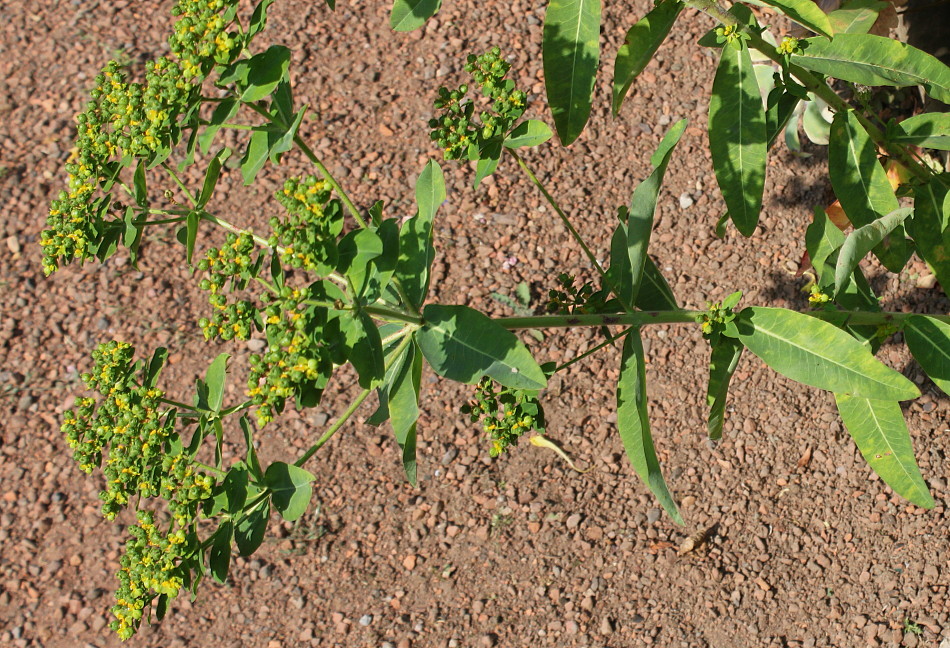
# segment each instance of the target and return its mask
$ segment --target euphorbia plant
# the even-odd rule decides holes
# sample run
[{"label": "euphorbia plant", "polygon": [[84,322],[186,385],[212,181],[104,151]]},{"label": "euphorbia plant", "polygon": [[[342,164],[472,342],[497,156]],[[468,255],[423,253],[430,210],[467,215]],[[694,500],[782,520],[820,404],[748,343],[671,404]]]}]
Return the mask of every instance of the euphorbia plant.
[{"label": "euphorbia plant", "polygon": [[[617,209],[606,268],[574,228],[566,211],[536,176],[520,151],[544,144],[553,134],[541,120],[522,120],[528,97],[506,78],[510,66],[497,49],[469,58],[466,67],[483,98],[470,99],[469,86],[439,89],[430,130],[446,158],[475,161],[475,185],[499,169],[517,168],[542,192],[587,258],[597,277],[580,286],[566,273],[550,289],[546,315],[492,318],[468,306],[433,303],[430,288],[434,219],[446,195],[441,167],[428,161],[415,183],[416,214],[399,224],[378,201],[360,209],[297,132],[307,111],[291,90],[288,49],[257,44],[272,0],[262,0],[250,16],[239,15],[236,0],[178,0],[171,56],[148,64],[144,82],[137,83],[114,61],[97,77],[90,105],[78,118],[77,151],[67,165],[70,188],[54,201],[42,240],[46,273],[74,260],[106,259],[125,246],[134,264],[145,228],[174,227],[208,300],[208,314],[197,323],[206,339],[241,340],[263,335],[263,350],[251,356],[245,400],[225,402],[229,355],[214,359],[189,402],[170,400],[158,385],[168,352],[160,348],[138,361],[131,345],[112,341],[99,346],[83,382],[100,397],[81,397],[65,416],[63,431],[83,471],[104,468],[103,514],[112,520],[128,507],[137,514],[121,564],[113,629],[128,639],[154,607],[160,618],[183,587],[194,592],[206,573],[223,582],[234,546],[244,556],[260,547],[273,510],[288,522],[298,519],[309,505],[313,475],[303,467],[374,392],[379,405],[369,422],[391,424],[409,482],[415,483],[419,395],[424,364],[444,378],[478,386],[464,409],[490,436],[489,453],[496,457],[529,431],[545,432],[544,389],[550,376],[610,345],[623,345],[617,393],[618,431],[634,468],[676,522],[682,521],[658,462],[650,432],[641,327],[674,323],[699,325],[711,346],[708,435],[720,438],[730,377],[746,347],[787,378],[834,393],[841,416],[868,462],[896,492],[924,508],[934,504],[915,462],[899,402],[919,396],[917,386],[873,357],[882,340],[900,329],[922,367],[944,391],[950,387],[950,317],[882,311],[858,265],[871,250],[892,270],[900,270],[915,247],[947,286],[947,177],[920,163],[914,144],[947,149],[947,121],[934,115],[880,128],[834,93],[816,71],[865,84],[921,82],[939,99],[946,99],[948,69],[926,55],[887,40],[783,40],[774,48],[748,9],[736,4],[728,15],[709,2],[697,5],[724,23],[703,40],[723,49],[709,114],[713,159],[731,219],[743,234],[753,234],[761,205],[767,149],[809,91],[837,110],[830,140],[831,182],[855,231],[847,236],[819,209],[805,239],[816,278],[808,313],[755,305],[739,310],[739,291],[701,310],[683,310],[648,251],[659,188],[687,122],[679,121],[665,134],[629,204]],[[588,118],[600,9],[590,0],[568,6],[552,1],[545,32],[545,60],[554,121],[563,142],[573,141]],[[214,145],[222,129],[245,133],[239,165],[244,184],[294,150],[312,162],[315,174],[287,179],[275,197],[285,213],[268,221],[269,233],[237,227],[214,212],[216,185],[233,150]],[[288,407],[316,408],[335,370],[352,364],[362,391],[301,456],[261,466],[255,446],[255,434]],[[615,110],[683,8],[673,0],[664,0],[633,29],[619,56]],[[561,365],[538,362],[513,330],[596,326],[605,339]],[[878,159],[875,143],[900,160],[911,178],[899,196],[914,196],[914,209],[902,207]],[[750,47],[761,51],[778,64],[773,90],[764,102],[751,69]],[[832,35],[822,17],[795,1],[769,3],[823,34]],[[415,25],[439,5],[398,1],[395,26]],[[189,187],[180,172],[194,163],[199,149],[209,159],[201,186]],[[196,254],[200,234],[212,227],[225,230],[224,243]],[[225,463],[223,441],[235,434],[245,442],[244,458]],[[572,51],[570,88],[551,66],[564,63]],[[883,71],[879,61],[897,46],[904,56]]]}]

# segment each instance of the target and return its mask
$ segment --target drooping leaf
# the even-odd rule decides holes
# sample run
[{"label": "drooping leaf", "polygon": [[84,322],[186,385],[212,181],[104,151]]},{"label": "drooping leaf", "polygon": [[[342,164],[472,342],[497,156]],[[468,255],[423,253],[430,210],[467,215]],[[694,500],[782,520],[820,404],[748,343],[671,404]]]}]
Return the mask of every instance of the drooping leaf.
[{"label": "drooping leaf", "polygon": [[393,30],[399,32],[405,32],[412,31],[424,25],[426,21],[438,11],[441,5],[441,0],[394,0],[390,18],[390,25]]},{"label": "drooping leaf", "polygon": [[379,330],[370,316],[361,309],[346,311],[340,316],[340,329],[344,339],[346,358],[352,364],[358,375],[358,383],[365,389],[375,388],[384,377],[384,360]]},{"label": "drooping leaf", "polygon": [[950,395],[950,325],[935,318],[917,315],[909,317],[904,328],[904,337],[909,349],[916,360],[931,379],[941,390]]},{"label": "drooping leaf", "polygon": [[430,160],[420,175],[415,188],[418,213],[403,224],[400,233],[399,259],[397,263],[395,272],[413,306],[420,308],[428,291],[429,281],[429,269],[434,258],[432,225],[435,214],[446,198],[446,192],[442,170],[436,162]]},{"label": "drooping leaf", "polygon": [[683,521],[662,474],[652,438],[648,416],[644,353],[639,330],[633,330],[626,337],[623,348],[620,375],[617,387],[617,426],[627,455],[637,473],[650,490],[673,521],[682,526]]},{"label": "drooping leaf", "polygon": [[780,308],[750,307],[741,311],[735,321],[741,342],[752,352],[778,373],[803,384],[838,393],[883,400],[910,400],[921,394],[914,384],[898,372],[880,362],[859,342],[845,332],[831,324],[805,314]]},{"label": "drooping leaf", "polygon": [[923,508],[932,508],[935,503],[921,474],[915,459],[911,440],[899,402],[883,400],[871,400],[835,393],[835,399],[841,418],[864,458],[870,466],[896,493]]},{"label": "drooping leaf", "polygon": [[210,411],[219,412],[223,402],[224,394],[224,390],[227,374],[227,364],[231,354],[223,353],[218,355],[215,359],[209,366],[206,372],[205,381],[208,391],[207,407]]},{"label": "drooping leaf", "polygon": [[713,167],[730,216],[740,233],[747,237],[753,234],[757,225],[763,197],[766,169],[767,139],[765,113],[748,48],[744,44],[738,48],[731,46],[723,47],[712,90],[709,109],[709,136]]},{"label": "drooping leaf", "polygon": [[950,112],[931,112],[914,116],[904,120],[897,125],[897,133],[891,140],[907,145],[914,145],[926,148],[942,150],[950,150]]},{"label": "drooping leaf", "polygon": [[149,388],[154,387],[157,383],[158,378],[163,367],[168,357],[168,352],[166,347],[157,347],[154,351],[152,356],[146,368],[143,380],[143,386]]},{"label": "drooping leaf", "polygon": [[257,5],[251,17],[247,30],[247,34],[248,38],[252,38],[266,28],[267,18],[267,13],[270,6],[276,0],[261,0]]},{"label": "drooping leaf", "polygon": [[226,147],[216,154],[209,163],[202,188],[201,192],[198,199],[198,208],[204,208],[210,200],[212,196],[220,175],[221,170],[223,163],[227,160],[231,153],[231,149]]},{"label": "drooping leaf", "polygon": [[209,565],[212,576],[217,582],[222,583],[226,582],[229,569],[231,554],[231,545],[233,534],[233,523],[229,520],[222,522],[214,535],[212,544],[209,554]]},{"label": "drooping leaf", "polygon": [[504,146],[512,149],[537,146],[545,142],[551,138],[553,134],[547,124],[542,121],[536,120],[526,120],[515,127],[504,140]]},{"label": "drooping leaf", "polygon": [[314,475],[303,469],[293,465],[282,462],[274,462],[265,470],[264,481],[271,494],[271,500],[275,508],[286,521],[293,521],[301,517],[306,510],[312,495],[312,488],[311,484],[315,479]]},{"label": "drooping leaf", "polygon": [[834,33],[832,25],[824,11],[816,4],[810,0],[762,0],[763,3],[776,9],[795,22],[815,32],[831,38]]},{"label": "drooping leaf", "polygon": [[269,154],[269,150],[270,134],[268,130],[262,128],[253,130],[250,137],[241,162],[241,168],[242,176],[245,186],[252,184],[258,172],[262,169],[268,158]]},{"label": "drooping leaf", "polygon": [[645,68],[669,33],[674,23],[684,6],[679,0],[663,0],[633,26],[629,30],[615,60],[612,109],[614,115],[618,114],[631,85]]},{"label": "drooping leaf", "polygon": [[478,189],[480,184],[483,179],[493,174],[499,164],[502,152],[502,143],[497,140],[492,140],[479,150],[474,183],[474,189]]},{"label": "drooping leaf", "polygon": [[[878,160],[875,142],[868,136],[853,111],[836,113],[832,124],[829,151],[829,177],[836,196],[850,221],[857,228],[868,225],[879,218],[896,211],[900,206],[883,167]],[[899,225],[873,251],[889,271],[899,272],[905,265],[912,251],[906,240],[903,227]]]},{"label": "drooping leaf", "polygon": [[850,280],[850,276],[862,258],[885,239],[888,235],[901,225],[913,211],[911,207],[900,208],[865,225],[858,228],[848,235],[842,246],[837,259],[835,273],[835,288],[836,292],[843,290]]},{"label": "drooping leaf", "polygon": [[545,82],[548,101],[559,137],[563,145],[567,146],[577,139],[588,121],[591,109],[591,98],[600,55],[601,0],[550,0],[545,14],[542,51]]},{"label": "drooping leaf", "polygon": [[524,344],[512,333],[482,313],[465,306],[432,304],[425,307],[423,315],[426,324],[414,335],[419,347],[428,362],[439,375],[462,383],[475,384],[486,374],[504,386],[518,389],[539,390],[547,385],[546,377]]},{"label": "drooping leaf", "polygon": [[918,253],[930,266],[946,294],[950,294],[950,192],[937,178],[922,186],[915,188],[914,215],[906,223],[909,232],[913,236]]},{"label": "drooping leaf", "polygon": [[898,87],[922,85],[932,97],[944,103],[950,103],[950,68],[931,55],[911,46],[893,39],[867,34],[838,34],[831,41],[818,37],[806,39],[803,54],[792,56],[792,62],[806,69],[853,83],[870,86],[894,86]]},{"label": "drooping leaf", "polygon": [[402,451],[403,466],[408,481],[415,487],[417,481],[416,442],[416,424],[419,414],[418,402],[422,367],[422,355],[416,350],[415,345],[410,344],[404,357],[388,390],[388,405],[391,423],[396,440]]},{"label": "drooping leaf", "polygon": [[713,440],[721,439],[729,384],[738,364],[744,347],[739,341],[728,337],[722,336],[717,344],[712,348],[707,393],[707,404],[710,408],[707,426],[708,437]]},{"label": "drooping leaf", "polygon": [[237,521],[234,530],[234,538],[240,554],[245,557],[254,553],[262,544],[270,516],[270,500],[266,499]]}]

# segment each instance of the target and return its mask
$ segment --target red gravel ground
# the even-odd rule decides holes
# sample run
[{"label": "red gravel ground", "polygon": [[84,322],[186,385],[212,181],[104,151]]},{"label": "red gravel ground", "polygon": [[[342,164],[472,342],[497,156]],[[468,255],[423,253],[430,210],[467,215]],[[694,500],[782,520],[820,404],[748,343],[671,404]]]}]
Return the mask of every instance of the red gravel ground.
[{"label": "red gravel ground", "polygon": [[[705,438],[704,388],[708,348],[695,328],[659,326],[645,330],[654,431],[661,459],[688,526],[679,529],[662,515],[624,457],[612,412],[620,352],[608,349],[554,380],[543,396],[552,438],[592,471],[577,475],[551,452],[525,444],[493,461],[481,432],[457,410],[470,391],[424,375],[419,487],[406,485],[389,429],[365,426],[372,402],[308,466],[317,476],[312,510],[294,526],[274,519],[265,545],[250,559],[235,559],[227,585],[205,584],[195,602],[177,599],[164,623],[144,628],[128,645],[170,648],[416,647],[629,646],[754,648],[940,645],[950,634],[948,491],[950,407],[897,341],[884,346],[880,357],[918,383],[925,396],[905,406],[918,458],[938,505],[926,512],[895,496],[866,466],[836,416],[831,396],[784,380],[747,353],[736,375],[723,441],[713,448]],[[106,626],[124,529],[97,514],[101,478],[82,475],[59,433],[59,417],[82,388],[78,378],[96,344],[114,338],[132,342],[143,354],[162,344],[173,353],[164,384],[180,398],[218,352],[234,353],[236,377],[246,368],[248,346],[203,343],[196,323],[207,307],[171,234],[148,238],[138,271],[119,256],[102,265],[71,266],[44,280],[37,241],[49,199],[61,189],[77,111],[99,67],[116,54],[138,63],[166,50],[170,1],[12,0],[0,5],[0,304],[0,543],[0,647],[100,647],[120,645]],[[669,168],[651,248],[684,307],[699,307],[742,287],[749,303],[805,308],[801,279],[794,277],[811,208],[829,198],[824,149],[803,160],[780,149],[771,157],[762,226],[753,240],[712,233],[722,205],[709,160],[704,124],[716,55],[695,45],[712,21],[687,10],[617,120],[608,116],[612,60],[628,27],[648,10],[648,0],[607,2],[603,35],[604,55],[590,128],[569,150],[550,143],[526,155],[600,255],[607,255],[615,208],[627,201],[667,123],[686,116],[692,122]],[[314,108],[302,131],[362,207],[384,199],[389,215],[411,214],[413,182],[426,160],[437,156],[425,124],[437,86],[461,81],[464,56],[498,44],[513,62],[513,77],[537,96],[531,116],[550,120],[544,105],[540,50],[543,3],[450,1],[422,31],[396,35],[388,29],[388,2],[342,2],[333,14],[318,0],[282,0],[274,5],[267,38],[291,47],[296,94]],[[590,269],[535,189],[508,162],[475,193],[471,169],[444,162],[449,195],[437,219],[436,298],[505,315],[510,310],[491,293],[513,295],[519,281],[544,296],[562,269],[588,277]],[[283,416],[263,432],[262,459],[286,459],[310,444],[356,391],[353,374],[341,373],[320,408]],[[246,190],[233,170],[224,178],[213,208],[242,224],[263,226],[276,207],[269,197],[286,176],[306,170],[300,156],[290,156]],[[897,277],[872,266],[870,274],[887,308],[947,313],[947,297],[920,276],[926,269],[917,261]],[[552,334],[532,348],[541,361],[567,359],[595,342],[594,331]],[[708,543],[681,558],[675,548],[690,534],[713,528]]]}]

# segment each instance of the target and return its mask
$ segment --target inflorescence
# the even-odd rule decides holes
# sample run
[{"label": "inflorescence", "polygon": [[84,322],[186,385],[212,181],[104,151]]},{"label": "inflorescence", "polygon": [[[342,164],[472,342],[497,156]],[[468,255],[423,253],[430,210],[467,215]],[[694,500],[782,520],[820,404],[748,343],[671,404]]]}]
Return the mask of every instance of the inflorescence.
[{"label": "inflorescence", "polygon": [[474,398],[461,408],[462,412],[469,415],[472,422],[482,421],[483,428],[491,440],[490,456],[496,457],[513,445],[517,445],[520,437],[532,429],[537,430],[541,434],[545,433],[546,426],[543,409],[534,393],[502,386],[499,391],[495,392],[494,381],[489,377],[485,377],[476,385]]}]

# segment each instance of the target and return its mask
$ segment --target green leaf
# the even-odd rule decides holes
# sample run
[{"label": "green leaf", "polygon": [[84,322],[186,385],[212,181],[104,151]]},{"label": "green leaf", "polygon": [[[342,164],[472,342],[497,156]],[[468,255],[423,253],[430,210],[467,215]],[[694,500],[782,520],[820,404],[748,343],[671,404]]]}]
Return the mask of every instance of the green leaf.
[{"label": "green leaf", "polygon": [[663,0],[658,4],[629,30],[615,60],[612,109],[614,115],[618,114],[628,91],[633,82],[645,68],[669,33],[684,5],[677,0]]},{"label": "green leaf", "polygon": [[543,121],[535,120],[527,120],[517,125],[508,135],[504,141],[504,146],[512,149],[537,146],[545,142],[551,138],[553,134],[549,127]]},{"label": "green leaf", "polygon": [[405,222],[400,231],[399,258],[395,272],[413,306],[417,308],[421,307],[428,291],[429,281],[429,269],[434,258],[432,226],[436,212],[446,198],[446,193],[443,173],[437,162],[429,160],[419,177],[415,189],[418,211],[416,215]]},{"label": "green leaf", "polygon": [[341,239],[338,248],[339,255],[337,265],[337,270],[345,274],[353,285],[356,291],[352,298],[357,301],[365,292],[371,278],[371,262],[383,253],[383,242],[377,233],[369,229],[358,229],[350,232]]},{"label": "green leaf", "polygon": [[478,157],[476,167],[476,173],[474,183],[474,189],[478,188],[482,180],[494,173],[499,163],[502,152],[502,143],[497,140],[492,140],[483,146],[478,152]]},{"label": "green leaf", "polygon": [[268,134],[268,156],[272,162],[278,163],[282,154],[291,150],[294,145],[294,139],[308,108],[305,106],[298,111],[291,123],[283,133],[270,131]]},{"label": "green leaf", "polygon": [[246,150],[241,162],[241,170],[243,179],[245,186],[252,184],[258,172],[262,169],[268,158],[270,147],[270,132],[265,129],[254,129],[249,139]]},{"label": "green leaf", "polygon": [[941,390],[950,395],[950,325],[934,318],[918,315],[914,315],[907,319],[904,329],[904,336],[909,350],[928,376]]},{"label": "green leaf", "polygon": [[247,37],[251,39],[266,28],[267,18],[267,11],[270,6],[276,0],[261,0],[257,5],[251,17],[247,30]]},{"label": "green leaf", "polygon": [[391,423],[395,438],[402,452],[403,467],[408,481],[415,487],[417,483],[416,440],[416,424],[419,414],[418,404],[422,366],[422,354],[416,351],[415,345],[409,344],[388,389],[388,405]]},{"label": "green leaf", "polygon": [[803,55],[792,55],[791,62],[806,69],[853,83],[870,86],[902,86],[922,85],[932,97],[944,103],[950,103],[950,68],[931,55],[904,43],[884,37],[867,34],[839,34],[831,41],[818,37],[806,39]]},{"label": "green leaf", "polygon": [[931,112],[918,115],[904,120],[897,125],[897,134],[890,139],[896,142],[907,145],[914,145],[926,148],[942,150],[950,150],[950,113]]},{"label": "green leaf", "polygon": [[206,155],[210,150],[213,140],[220,128],[237,114],[241,104],[235,99],[231,98],[227,98],[218,103],[213,112],[209,123],[198,137],[198,141],[202,153]]},{"label": "green leaf", "polygon": [[820,7],[810,0],[762,0],[763,3],[777,9],[793,21],[815,32],[831,38],[835,32],[828,17]]},{"label": "green leaf", "polygon": [[200,221],[200,216],[198,212],[194,211],[190,211],[186,218],[185,236],[186,256],[186,260],[189,265],[192,263],[193,254],[197,238],[198,228]]},{"label": "green leaf", "polygon": [[708,437],[713,440],[721,439],[729,384],[738,364],[744,347],[739,341],[725,336],[721,336],[719,342],[713,346],[711,353],[709,379],[707,390],[707,404],[710,408],[707,426]]},{"label": "green leaf", "polygon": [[226,353],[222,353],[216,357],[209,366],[206,372],[205,379],[205,383],[208,391],[207,402],[207,409],[214,412],[220,412],[224,396],[224,390],[227,374],[227,365],[230,355]]},{"label": "green leaf", "polygon": [[264,482],[271,493],[271,500],[275,508],[286,521],[294,521],[301,517],[306,510],[312,495],[312,488],[311,484],[315,479],[314,475],[299,467],[282,462],[275,462],[268,466],[264,475]]},{"label": "green leaf", "polygon": [[270,516],[270,505],[269,500],[265,500],[237,520],[234,531],[234,538],[240,554],[245,557],[254,553],[262,544]]},{"label": "green leaf", "polygon": [[687,120],[683,119],[672,125],[665,135],[651,161],[655,167],[651,174],[637,186],[633,193],[628,211],[626,232],[628,257],[630,266],[629,287],[622,286],[620,290],[627,299],[624,303],[629,311],[636,302],[644,273],[650,236],[652,231],[657,198],[673,150],[686,128]]},{"label": "green leaf", "polygon": [[778,373],[803,384],[838,393],[883,400],[907,400],[916,398],[921,394],[916,386],[901,374],[880,362],[859,342],[845,332],[831,324],[798,312],[778,308],[750,307],[741,311],[735,321],[741,342],[752,352]]},{"label": "green leaf", "polygon": [[233,523],[229,520],[222,523],[214,534],[213,540],[209,555],[209,565],[212,576],[217,582],[222,583],[226,582],[228,573],[231,555],[231,543],[233,535]]},{"label": "green leaf", "polygon": [[907,223],[908,230],[914,239],[918,253],[930,266],[946,294],[950,294],[950,221],[950,191],[937,179],[933,179],[926,185],[915,188],[914,215]]},{"label": "green leaf", "polygon": [[[801,102],[800,98],[789,92],[781,92],[777,101],[766,110],[767,132],[767,147],[771,148],[779,135],[787,130],[796,111]],[[797,122],[794,128],[797,137]]]},{"label": "green leaf", "polygon": [[601,0],[550,0],[545,14],[542,50],[544,74],[547,96],[558,135],[563,145],[567,146],[577,139],[589,119],[591,108],[591,98],[600,55]]},{"label": "green leaf", "polygon": [[639,329],[635,329],[626,336],[623,348],[620,375],[617,387],[617,420],[618,430],[627,455],[635,470],[674,522],[680,525],[684,523],[662,474],[652,439],[647,408],[647,397],[644,355]]},{"label": "green leaf", "polygon": [[767,138],[765,112],[748,48],[744,44],[738,49],[731,46],[723,47],[720,61],[713,84],[709,110],[709,136],[713,167],[730,216],[740,233],[747,237],[753,234],[757,225],[762,204],[766,170]]},{"label": "green leaf", "polygon": [[204,208],[210,200],[212,196],[218,180],[223,163],[227,160],[231,153],[231,149],[226,147],[216,154],[209,163],[206,173],[202,189],[198,199],[197,209]]},{"label": "green leaf", "polygon": [[134,199],[137,205],[141,207],[146,207],[148,203],[147,187],[146,183],[145,164],[143,160],[139,160],[134,173],[133,178]]},{"label": "green leaf", "polygon": [[822,279],[826,260],[843,245],[846,236],[828,217],[824,210],[819,207],[814,207],[814,219],[811,225],[806,229],[806,247],[810,260],[819,277]]},{"label": "green leaf", "polygon": [[371,317],[362,310],[357,311],[345,311],[340,318],[341,330],[345,337],[347,359],[357,371],[359,385],[365,389],[370,389],[374,387],[385,377],[385,367],[379,331]]},{"label": "green leaf", "polygon": [[[836,113],[831,128],[829,151],[829,177],[836,196],[849,219],[856,228],[868,225],[879,218],[898,210],[900,206],[883,167],[878,161],[876,145],[864,130],[855,114],[851,111]],[[890,236],[874,248],[875,254],[889,271],[898,272],[903,268],[912,251],[905,238],[903,227],[896,227]]]},{"label": "green leaf", "polygon": [[245,440],[246,448],[245,463],[257,482],[263,480],[263,472],[254,445],[250,422],[246,414],[240,416],[239,423]]},{"label": "green leaf", "polygon": [[871,29],[881,10],[887,7],[887,3],[879,0],[853,0],[842,4],[840,8],[828,14],[828,18],[836,34],[847,33],[865,34]]},{"label": "green leaf", "polygon": [[899,402],[884,400],[871,400],[835,393],[836,403],[843,422],[870,467],[899,495],[919,506],[928,509],[933,507],[935,503],[921,474],[915,459],[910,436]]},{"label": "green leaf", "polygon": [[[289,49],[283,46],[274,45],[264,52],[256,55],[246,61],[247,69],[246,76],[242,79],[247,84],[240,96],[242,102],[254,102],[269,96],[281,81],[287,78],[291,54]],[[241,65],[240,61],[237,65]]]},{"label": "green leaf", "polygon": [[164,347],[157,347],[154,351],[145,371],[143,382],[143,387],[151,388],[155,386],[161,371],[168,357],[168,350]]},{"label": "green leaf", "polygon": [[835,272],[835,289],[836,293],[843,290],[847,285],[853,272],[860,260],[906,220],[909,215],[913,213],[913,208],[906,207],[898,209],[855,230],[846,238],[838,256]]},{"label": "green leaf", "polygon": [[439,10],[442,0],[394,0],[390,18],[390,25],[393,30],[399,32],[405,32],[412,31],[420,27]]},{"label": "green leaf", "polygon": [[463,383],[474,384],[486,375],[507,387],[518,389],[539,390],[545,388],[547,383],[546,377],[524,344],[512,333],[485,315],[468,307],[459,305],[427,305],[423,313],[425,325],[414,335],[419,347],[428,362],[439,375]]}]

